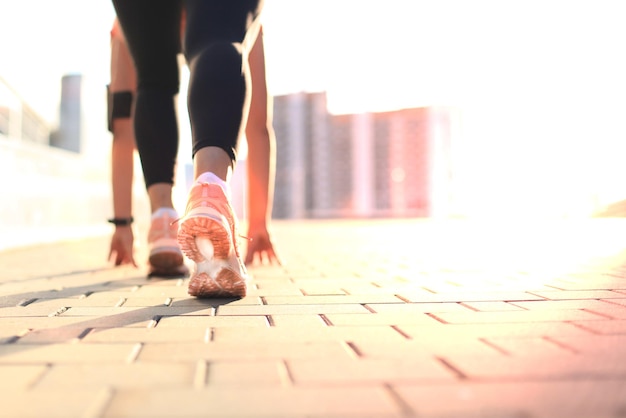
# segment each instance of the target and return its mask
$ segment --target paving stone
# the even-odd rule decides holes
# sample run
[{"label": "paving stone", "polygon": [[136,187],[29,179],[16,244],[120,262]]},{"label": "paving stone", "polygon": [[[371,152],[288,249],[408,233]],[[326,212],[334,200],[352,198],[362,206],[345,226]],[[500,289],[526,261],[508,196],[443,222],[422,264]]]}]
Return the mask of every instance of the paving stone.
[{"label": "paving stone", "polygon": [[0,367],[0,388],[3,392],[3,403],[4,401],[5,391],[16,390],[28,390],[47,370],[47,365],[23,365],[1,364]]},{"label": "paving stone", "polygon": [[366,314],[371,313],[363,304],[333,304],[329,305],[319,304],[291,305],[270,305],[248,306],[232,306],[226,305],[218,307],[217,316],[265,315],[282,314],[301,315],[331,313],[362,313]]},{"label": "paving stone", "polygon": [[238,359],[230,361],[213,361],[209,363],[207,375],[207,385],[211,387],[218,388],[226,386],[241,387],[275,386],[278,387],[291,385],[290,377],[283,360],[265,360],[243,361]]},{"label": "paving stone", "polygon": [[585,309],[592,310],[595,308],[602,308],[609,302],[595,299],[574,299],[572,300],[546,300],[540,301],[518,302],[511,302],[511,304],[528,310],[550,310],[573,309]]},{"label": "paving stone", "polygon": [[542,418],[600,417],[605,418],[620,416],[624,410],[626,395],[626,386],[623,380],[610,380],[578,379],[569,381],[546,381],[480,382],[466,381],[455,384],[427,385],[409,384],[394,384],[393,389],[409,406],[416,416],[438,417],[503,418],[525,417]]},{"label": "paving stone", "polygon": [[63,327],[59,328],[38,329],[25,332],[20,334],[19,339],[15,340],[15,344],[52,344],[72,342],[80,338],[85,334],[89,332],[89,328],[81,327]]},{"label": "paving stone", "polygon": [[176,341],[183,343],[186,342],[203,342],[206,338],[208,330],[206,327],[187,327],[183,328],[165,327],[158,327],[154,328],[96,328],[92,329],[83,337],[81,341],[87,343],[132,343],[161,342],[166,343]]},{"label": "paving stone", "polygon": [[276,360],[298,358],[307,359],[350,358],[355,355],[346,344],[340,341],[331,340],[327,341],[297,342],[291,341],[255,341],[243,343],[239,342],[225,342],[213,341],[205,343],[187,343],[173,342],[154,344],[148,343],[144,344],[137,357],[137,361],[160,362],[185,362],[203,360],[237,360],[241,361],[254,360]]},{"label": "paving stone", "polygon": [[45,417],[60,417],[58,418],[100,416],[102,409],[108,402],[111,395],[108,389],[78,389],[69,391],[61,388],[42,391],[19,391],[12,389],[4,390],[2,396],[2,407],[0,411],[0,416],[9,418],[20,417],[34,418]]},{"label": "paving stone", "polygon": [[444,359],[466,379],[490,379],[503,381],[524,380],[551,379],[609,378],[626,378],[626,367],[621,356],[614,352],[604,353],[603,358],[596,358],[592,356],[571,354],[551,350],[519,356],[466,357],[462,353],[452,354]]},{"label": "paving stone", "polygon": [[[399,325],[398,329],[407,335],[411,338],[415,339],[424,338],[425,334],[430,337],[433,335],[448,338],[471,336],[479,338],[498,337],[541,337],[547,335],[553,336],[564,335],[572,335],[582,338],[589,338],[593,333],[589,330],[582,328],[571,322],[560,322],[530,322],[480,323],[446,324],[444,326],[436,326],[430,327],[406,325]],[[594,323],[597,321],[586,321],[585,322]]]},{"label": "paving stone", "polygon": [[366,307],[371,310],[378,313],[414,314],[421,313],[460,312],[467,312],[468,307],[456,302],[442,302],[440,303],[399,303],[377,304],[366,304]]},{"label": "paving stone", "polygon": [[87,297],[69,298],[41,299],[35,299],[25,307],[30,308],[45,308],[49,309],[53,312],[63,307],[115,307],[122,301],[124,301],[127,295],[121,296],[117,293],[113,295],[109,295],[108,293],[101,294],[93,294]]},{"label": "paving stone", "polygon": [[157,328],[180,328],[184,327],[195,328],[206,328],[213,327],[217,328],[230,327],[236,328],[261,327],[267,327],[270,325],[266,316],[253,316],[250,315],[246,316],[170,316],[162,317],[158,323]]},{"label": "paving stone", "polygon": [[447,313],[433,314],[440,320],[446,323],[455,324],[472,324],[491,323],[495,324],[502,323],[534,323],[541,322],[598,320],[604,317],[589,311],[577,310],[560,310],[558,311],[545,311],[541,312],[535,311],[480,312],[458,313]]},{"label": "paving stone", "polygon": [[97,364],[128,361],[136,350],[136,344],[119,344],[28,344],[20,344],[0,345],[0,364],[38,364],[61,363],[90,363]]},{"label": "paving stone", "polygon": [[626,335],[615,334],[617,335],[601,335],[594,338],[583,339],[573,338],[570,336],[558,336],[554,337],[554,341],[565,345],[572,348],[578,352],[584,354],[591,354],[600,361],[616,352],[618,353],[620,348],[626,344]]},{"label": "paving stone", "polygon": [[59,309],[63,309],[62,305],[55,309],[47,306],[39,307],[24,307],[20,306],[18,307],[8,307],[0,308],[0,317],[46,317],[51,316]]},{"label": "paving stone", "polygon": [[414,355],[410,357],[360,358],[351,361],[327,359],[315,360],[308,359],[304,360],[298,359],[289,360],[287,364],[290,373],[296,385],[321,385],[325,386],[336,385],[380,384],[398,382],[422,381],[424,383],[431,383],[454,380],[458,377],[434,358],[429,356],[418,356]]},{"label": "paving stone", "polygon": [[395,295],[391,294],[354,295],[339,294],[339,295],[285,296],[269,296],[265,298],[268,305],[305,305],[309,304],[318,305],[325,304],[357,304],[380,303],[392,303],[400,301]]},{"label": "paving stone", "polygon": [[148,322],[145,318],[141,321],[136,318],[128,318],[128,321],[125,317],[117,318],[111,318],[95,316],[91,317],[82,316],[78,317],[62,317],[57,316],[53,317],[12,317],[0,318],[0,329],[15,328],[24,330],[51,329],[58,328],[77,327],[83,329],[95,326],[106,327],[108,324],[110,327],[121,326],[138,326],[143,327],[147,326]]},{"label": "paving stone", "polygon": [[193,386],[196,366],[194,363],[141,363],[119,364],[56,364],[50,367],[33,388],[34,391],[42,391],[57,390],[63,388],[68,391],[90,389],[108,388],[117,389],[146,388],[160,388],[167,387],[180,388]]},{"label": "paving stone", "polygon": [[272,387],[268,388],[260,386],[255,388],[208,388],[204,390],[123,390],[115,393],[104,413],[103,417],[135,416],[140,417],[170,416],[199,417],[252,417],[286,417],[320,415],[333,415],[346,417],[367,414],[371,416],[383,416],[387,414],[400,414],[399,408],[384,389],[373,387],[338,387],[328,388],[320,387],[312,388]]},{"label": "paving stone", "polygon": [[576,325],[582,328],[598,334],[622,334],[626,335],[626,320],[614,320],[610,321],[587,321],[579,323],[575,322]]},{"label": "paving stone", "polygon": [[325,314],[325,318],[334,326],[375,326],[386,325],[390,326],[395,325],[432,325],[438,321],[427,315],[418,313],[414,314],[380,313],[372,313],[370,314]]},{"label": "paving stone", "polygon": [[626,295],[609,290],[563,290],[559,291],[554,291],[532,292],[535,294],[550,300],[560,300],[593,299],[624,299]]},{"label": "paving stone", "polygon": [[474,302],[505,301],[519,301],[542,300],[546,298],[529,292],[521,291],[489,292],[490,291],[480,292],[459,292],[433,293],[421,291],[414,292],[406,291],[399,294],[401,298],[409,302],[467,302],[465,303]]},{"label": "paving stone", "polygon": [[371,340],[367,341],[350,342],[349,346],[358,357],[378,359],[412,359],[418,357],[427,357],[431,359],[444,358],[462,353],[464,357],[477,357],[481,358],[498,357],[506,355],[499,347],[489,344],[489,340],[469,336],[457,335],[435,335],[432,329],[427,329],[421,338],[399,342],[392,342],[381,340],[375,341]]},{"label": "paving stone", "polygon": [[[275,314],[268,317],[268,320],[271,326],[284,327],[325,327],[329,325],[325,321],[325,315],[306,314],[300,315]],[[362,315],[361,313],[356,315]]]},{"label": "paving stone", "polygon": [[348,326],[338,327],[331,326],[309,329],[303,328],[281,327],[272,327],[262,328],[258,327],[240,328],[216,328],[214,331],[214,340],[222,342],[231,342],[252,343],[256,341],[271,342],[282,342],[293,341],[304,342],[327,341],[349,341],[372,340],[387,339],[391,341],[401,341],[407,338],[389,326]]},{"label": "paving stone", "polygon": [[626,319],[626,307],[621,305],[605,304],[604,305],[600,305],[584,309],[587,310],[586,311],[613,319]]},{"label": "paving stone", "polygon": [[509,302],[495,301],[491,301],[487,302],[463,302],[462,305],[474,311],[487,312],[517,311],[524,310],[523,308],[519,307],[514,304]]}]

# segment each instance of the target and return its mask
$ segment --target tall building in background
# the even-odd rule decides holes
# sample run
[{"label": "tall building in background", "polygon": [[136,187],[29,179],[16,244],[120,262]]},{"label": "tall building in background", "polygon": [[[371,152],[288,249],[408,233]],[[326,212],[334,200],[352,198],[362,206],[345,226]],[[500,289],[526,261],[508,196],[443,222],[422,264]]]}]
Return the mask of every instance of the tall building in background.
[{"label": "tall building in background", "polygon": [[81,152],[82,122],[81,105],[82,107],[82,76],[79,74],[72,74],[63,76],[62,81],[59,127],[57,131],[53,132],[50,138],[50,145],[77,153]]},{"label": "tall building in background", "polygon": [[453,109],[442,107],[415,108],[376,113],[334,115],[328,114],[325,93],[300,93],[274,97],[274,124],[277,140],[277,156],[276,185],[273,214],[275,218],[417,217],[447,215],[451,197],[452,171],[450,153],[457,117]]}]

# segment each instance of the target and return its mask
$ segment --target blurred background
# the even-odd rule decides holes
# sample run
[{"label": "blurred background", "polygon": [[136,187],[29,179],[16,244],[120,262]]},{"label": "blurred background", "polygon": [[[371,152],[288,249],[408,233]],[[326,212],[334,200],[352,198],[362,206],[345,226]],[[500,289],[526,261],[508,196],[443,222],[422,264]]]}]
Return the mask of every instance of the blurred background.
[{"label": "blurred background", "polygon": [[[275,97],[274,122],[277,138],[277,175],[273,217],[277,219],[407,217],[511,219],[557,217],[622,216],[626,194],[626,59],[626,35],[622,0],[267,0],[263,18],[269,92]],[[106,126],[106,86],[109,81],[109,34],[115,13],[110,1],[55,0],[0,0],[0,173],[3,179],[0,202],[0,249],[112,231],[105,220],[112,216],[110,173],[111,136]],[[182,211],[190,178],[191,150],[185,103],[187,71],[184,67],[179,102],[181,140],[176,197]],[[245,148],[234,178],[237,211],[245,218]],[[140,171],[136,171],[135,218],[150,217]]]}]

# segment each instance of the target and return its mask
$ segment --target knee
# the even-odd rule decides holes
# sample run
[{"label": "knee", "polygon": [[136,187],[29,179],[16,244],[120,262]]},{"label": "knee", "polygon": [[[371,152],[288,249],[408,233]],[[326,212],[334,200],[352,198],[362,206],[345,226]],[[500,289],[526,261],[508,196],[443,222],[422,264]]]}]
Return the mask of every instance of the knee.
[{"label": "knee", "polygon": [[242,48],[240,43],[235,43],[227,41],[215,41],[203,47],[193,54],[187,54],[187,59],[191,70],[203,69],[205,71],[212,68],[229,68],[235,66],[241,70],[242,64]]}]

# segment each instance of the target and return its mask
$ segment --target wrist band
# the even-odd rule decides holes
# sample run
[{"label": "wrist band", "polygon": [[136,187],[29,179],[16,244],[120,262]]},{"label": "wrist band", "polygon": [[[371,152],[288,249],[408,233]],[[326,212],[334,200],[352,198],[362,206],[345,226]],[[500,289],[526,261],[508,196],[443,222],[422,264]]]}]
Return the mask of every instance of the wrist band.
[{"label": "wrist band", "polygon": [[134,220],[135,219],[131,216],[130,218],[112,218],[107,220],[107,222],[114,224],[116,226],[127,226],[132,224]]}]

